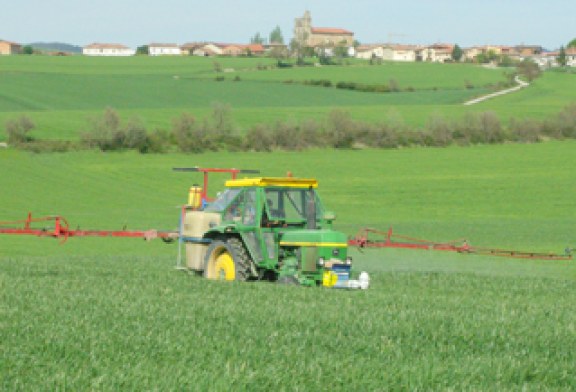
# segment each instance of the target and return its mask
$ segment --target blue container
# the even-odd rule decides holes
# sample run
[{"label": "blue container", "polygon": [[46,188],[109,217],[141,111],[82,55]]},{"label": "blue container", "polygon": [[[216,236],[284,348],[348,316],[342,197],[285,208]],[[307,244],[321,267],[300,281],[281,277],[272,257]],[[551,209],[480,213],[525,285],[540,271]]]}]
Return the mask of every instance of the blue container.
[{"label": "blue container", "polygon": [[338,279],[334,287],[337,288],[341,288],[348,287],[348,281],[350,278],[350,271],[351,267],[352,266],[348,265],[337,264],[332,266],[332,272],[333,272],[337,275]]}]

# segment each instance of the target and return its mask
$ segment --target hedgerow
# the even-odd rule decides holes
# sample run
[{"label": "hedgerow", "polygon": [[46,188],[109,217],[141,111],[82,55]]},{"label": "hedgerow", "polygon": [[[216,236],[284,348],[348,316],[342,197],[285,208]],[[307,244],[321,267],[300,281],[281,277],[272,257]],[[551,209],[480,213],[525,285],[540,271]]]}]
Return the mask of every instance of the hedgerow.
[{"label": "hedgerow", "polygon": [[102,115],[91,120],[88,131],[82,133],[80,142],[35,140],[28,133],[36,126],[28,117],[9,121],[6,125],[9,144],[35,152],[62,152],[81,148],[108,151],[135,149],[142,153],[162,153],[176,150],[185,153],[200,153],[208,151],[272,151],[276,150],[297,151],[313,148],[396,148],[417,146],[432,147],[443,147],[454,145],[498,144],[508,142],[533,143],[551,139],[576,139],[576,103],[565,107],[559,113],[545,120],[512,118],[506,126],[501,121],[497,114],[491,111],[470,113],[459,119],[449,119],[437,114],[431,116],[424,128],[410,128],[397,115],[391,114],[378,123],[369,123],[354,119],[349,112],[337,109],[330,111],[323,120],[308,119],[301,121],[278,121],[272,124],[257,124],[241,133],[232,118],[232,110],[229,105],[214,103],[210,117],[197,120],[192,114],[184,113],[174,119],[171,130],[157,129],[149,133],[142,122],[135,117],[124,124],[115,109],[107,108]]}]

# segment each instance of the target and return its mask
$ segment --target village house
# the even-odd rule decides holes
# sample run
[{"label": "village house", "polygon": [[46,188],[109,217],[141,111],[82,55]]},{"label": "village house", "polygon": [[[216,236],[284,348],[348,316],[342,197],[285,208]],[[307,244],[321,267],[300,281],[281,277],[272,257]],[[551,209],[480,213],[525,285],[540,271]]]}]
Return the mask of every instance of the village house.
[{"label": "village house", "polygon": [[186,43],[181,48],[182,53],[187,55],[202,56],[249,56],[257,56],[262,55],[266,52],[264,46],[259,44],[238,44],[216,43]]},{"label": "village house", "polygon": [[9,55],[18,54],[22,53],[22,45],[12,42],[1,40],[0,41],[0,55]]},{"label": "village house", "polygon": [[182,50],[177,44],[169,43],[168,44],[164,43],[152,43],[148,45],[148,51],[150,56],[178,56],[182,54]]},{"label": "village house", "polygon": [[240,56],[244,54],[245,54],[245,52],[244,45],[234,44],[224,44],[226,45],[222,45],[221,49],[222,51],[222,55],[229,56]]},{"label": "village house", "polygon": [[361,45],[356,48],[356,57],[363,59],[379,59],[388,61],[409,62],[415,62],[417,59],[417,52],[420,48],[415,45],[385,44],[374,44],[370,45]]},{"label": "village house", "polygon": [[283,56],[287,56],[289,51],[287,45],[281,43],[277,43],[273,42],[274,43],[269,43],[264,45],[263,47],[264,51],[264,54],[268,54],[272,55],[275,54]]},{"label": "village house", "polygon": [[263,45],[259,44],[247,44],[249,45],[241,44],[216,44],[222,49],[222,55],[229,56],[234,56],[232,57],[241,56],[253,55],[255,56],[264,54],[265,50]]},{"label": "village house", "polygon": [[245,46],[246,52],[246,54],[254,56],[260,56],[265,54],[266,50],[264,46],[260,44],[250,44]]},{"label": "village house", "polygon": [[189,42],[180,46],[181,52],[181,54],[186,55],[195,55],[195,52],[206,45],[206,42]]},{"label": "village house", "polygon": [[571,47],[565,50],[567,61],[567,65],[572,67],[576,67],[576,47]]},{"label": "village house", "polygon": [[557,59],[559,52],[546,52],[532,57],[531,56],[531,60],[537,64],[540,68],[545,69],[559,66]]},{"label": "village house", "polygon": [[476,62],[479,56],[486,56],[490,57],[491,55],[499,57],[503,57],[505,56],[515,60],[521,60],[520,55],[516,47],[509,46],[487,45],[482,46],[477,46],[463,49],[463,57],[460,61]]},{"label": "village house", "polygon": [[[203,44],[195,45],[188,49],[186,54],[203,57],[213,56],[217,56],[222,55],[222,49],[215,44],[211,43],[201,43]],[[185,46],[187,49],[188,47],[186,44]]]},{"label": "village house", "polygon": [[383,60],[391,61],[406,62],[415,62],[417,59],[417,52],[419,49],[419,47],[414,45],[402,45],[388,44],[383,47]]},{"label": "village house", "polygon": [[[548,68],[561,66],[558,62],[558,58],[560,55],[560,51],[554,51],[552,52],[547,52],[531,57],[531,59],[535,62],[542,68]],[[566,66],[576,67],[576,48],[573,47],[565,49],[566,61]]]},{"label": "village house", "polygon": [[135,50],[121,44],[109,43],[93,43],[88,45],[83,48],[83,55],[88,56],[131,56],[135,55]]},{"label": "village house", "polygon": [[384,45],[378,44],[373,44],[369,45],[359,45],[356,49],[356,58],[369,60],[374,59],[383,59],[384,55]]},{"label": "village house", "polygon": [[467,61],[471,62],[475,61],[476,58],[483,53],[483,51],[482,47],[475,46],[475,47],[464,48],[463,51],[462,61]]},{"label": "village house", "polygon": [[429,46],[416,49],[416,57],[418,61],[431,62],[438,62],[443,63],[452,61],[452,54],[454,45],[450,44],[436,44]]},{"label": "village house", "polygon": [[313,27],[310,12],[306,11],[303,17],[295,19],[294,36],[297,41],[303,43],[304,46],[314,48],[321,48],[341,46],[349,48],[354,46],[354,33],[348,30],[330,27]]},{"label": "village house", "polygon": [[517,54],[522,58],[530,57],[541,54],[545,51],[544,50],[541,46],[533,45],[519,45],[514,48],[514,49]]}]

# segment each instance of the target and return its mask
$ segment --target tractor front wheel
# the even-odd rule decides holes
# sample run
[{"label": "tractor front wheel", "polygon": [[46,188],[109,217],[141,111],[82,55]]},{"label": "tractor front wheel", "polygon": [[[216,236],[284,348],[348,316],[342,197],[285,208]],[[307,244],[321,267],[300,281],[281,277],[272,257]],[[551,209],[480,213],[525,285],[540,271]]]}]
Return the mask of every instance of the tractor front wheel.
[{"label": "tractor front wheel", "polygon": [[237,237],[233,237],[223,240],[216,240],[212,242],[207,250],[205,261],[204,276],[209,279],[218,280],[235,281],[246,281],[250,275],[250,258],[242,242]]}]

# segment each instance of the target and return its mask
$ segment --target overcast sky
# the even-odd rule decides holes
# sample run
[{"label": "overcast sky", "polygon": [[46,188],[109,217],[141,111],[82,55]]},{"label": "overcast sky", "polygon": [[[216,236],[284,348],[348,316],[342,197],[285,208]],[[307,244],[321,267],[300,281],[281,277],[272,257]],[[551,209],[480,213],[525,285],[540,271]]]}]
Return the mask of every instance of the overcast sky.
[{"label": "overcast sky", "polygon": [[349,1],[327,0],[307,0],[269,1],[243,0],[232,1],[216,0],[0,0],[2,16],[0,23],[0,39],[21,43],[59,41],[83,46],[93,42],[120,43],[133,47],[154,42],[182,44],[193,41],[211,41],[246,44],[257,31],[266,38],[275,26],[279,25],[287,43],[292,37],[294,18],[299,17],[307,10],[311,11],[313,27],[338,27],[354,31],[356,39],[362,43],[392,42],[422,44],[430,44],[438,42],[456,43],[463,47],[490,44],[514,45],[521,44],[541,45],[548,49],[555,49],[576,38],[576,0],[355,0]]}]

